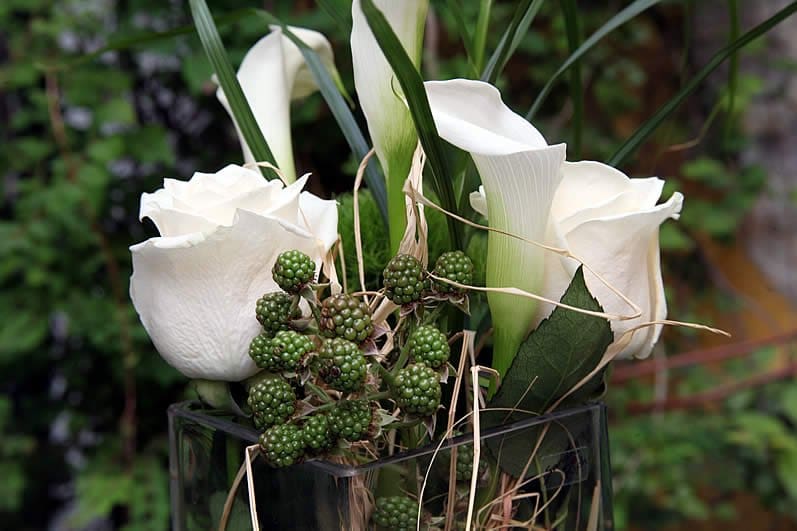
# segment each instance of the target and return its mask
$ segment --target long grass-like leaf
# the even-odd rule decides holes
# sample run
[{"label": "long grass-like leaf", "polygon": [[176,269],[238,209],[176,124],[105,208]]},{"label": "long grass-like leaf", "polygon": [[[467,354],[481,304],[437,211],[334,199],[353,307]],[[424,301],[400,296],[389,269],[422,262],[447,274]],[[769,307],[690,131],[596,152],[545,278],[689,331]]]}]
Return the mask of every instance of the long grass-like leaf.
[{"label": "long grass-like leaf", "polygon": [[475,30],[472,48],[474,53],[473,59],[477,72],[482,70],[485,53],[487,35],[492,4],[492,0],[480,0],[480,5]]},{"label": "long grass-like leaf", "polygon": [[[324,98],[357,160],[362,160],[370,149],[343,96],[337,87],[337,83],[331,72],[329,72],[316,52],[292,32],[288,26],[266,11],[257,9],[256,14],[269,24],[280,25],[284,35],[290,39],[300,50]],[[380,210],[383,219],[387,224],[387,202],[385,182],[375,163],[370,163],[366,169],[365,180]]]},{"label": "long grass-like leaf", "polygon": [[671,113],[675,111],[684,100],[721,64],[735,52],[766,33],[775,26],[793,14],[797,9],[797,1],[791,3],[763,22],[724,47],[713,56],[710,60],[688,83],[655,114],[636,131],[607,161],[609,165],[618,166],[646,140]]},{"label": "long grass-like leaf", "polygon": [[555,84],[565,71],[588,52],[604,37],[620,26],[632,19],[647,9],[658,3],[661,0],[636,0],[618,13],[597,30],[579,46],[579,48],[573,53],[567,59],[545,84],[526,115],[526,120],[531,120],[534,116]]},{"label": "long grass-like leaf", "polygon": [[543,0],[522,0],[518,6],[508,27],[502,36],[498,46],[491,56],[482,74],[481,79],[490,83],[494,83],[509,60],[528,30],[531,23],[542,6]]},{"label": "long grass-like leaf", "polygon": [[[205,0],[189,0],[195,26],[203,47],[216,74],[220,85],[226,96],[236,122],[255,159],[276,165],[274,157],[256,121],[235,74]],[[266,168],[260,168],[264,175],[268,177],[276,177],[273,171]]]},{"label": "long grass-like leaf", "polygon": [[[451,179],[451,172],[445,155],[443,143],[439,136],[431,111],[422,78],[384,16],[371,0],[362,0],[361,8],[371,30],[400,85],[406,99],[419,138],[425,151],[433,179],[434,189],[443,207],[450,212],[458,212]],[[456,248],[462,248],[462,235],[461,226],[448,216],[448,225],[451,244]]]},{"label": "long grass-like leaf", "polygon": [[[581,66],[580,61],[575,61],[570,69],[570,90],[573,107],[572,128],[572,141],[568,148],[573,155],[575,160],[581,159],[581,153],[583,122],[583,112],[584,106],[582,85]],[[580,40],[579,18],[575,0],[561,0],[561,4],[569,48],[571,54],[577,50]]]},{"label": "long grass-like leaf", "polygon": [[318,0],[317,3],[336,23],[344,34],[348,36],[351,32],[352,27],[351,12],[351,0]]}]

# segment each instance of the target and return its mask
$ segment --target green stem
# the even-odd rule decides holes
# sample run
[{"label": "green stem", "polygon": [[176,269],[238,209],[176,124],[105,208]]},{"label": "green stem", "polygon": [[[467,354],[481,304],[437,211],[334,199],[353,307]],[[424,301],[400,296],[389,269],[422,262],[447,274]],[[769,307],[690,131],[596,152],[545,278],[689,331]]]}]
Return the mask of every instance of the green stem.
[{"label": "green stem", "polygon": [[[320,412],[328,411],[334,408],[338,403],[338,401],[333,401],[321,405],[304,415],[298,418],[303,418],[312,414]],[[361,398],[364,400],[373,401],[377,401],[389,397],[390,395],[389,391],[377,392],[379,393],[367,394]]]},{"label": "green stem", "polygon": [[[502,378],[506,375],[511,365],[524,338],[524,334],[518,334],[517,327],[507,327],[497,324],[494,326],[493,343],[493,355],[492,368],[499,372]],[[497,389],[496,382],[492,379],[489,390],[489,395],[492,396]]]},{"label": "green stem", "polygon": [[399,246],[404,234],[406,226],[406,211],[403,187],[406,178],[410,168],[411,151],[410,156],[405,160],[390,161],[387,171],[387,201],[389,224],[389,238],[391,254],[395,254],[398,250]]},{"label": "green stem", "polygon": [[377,363],[376,366],[380,374],[385,381],[391,386],[395,386],[395,378],[393,374],[392,374],[380,364]]},{"label": "green stem", "polygon": [[306,388],[320,399],[326,404],[332,402],[331,398],[324,390],[309,381],[304,384]]}]

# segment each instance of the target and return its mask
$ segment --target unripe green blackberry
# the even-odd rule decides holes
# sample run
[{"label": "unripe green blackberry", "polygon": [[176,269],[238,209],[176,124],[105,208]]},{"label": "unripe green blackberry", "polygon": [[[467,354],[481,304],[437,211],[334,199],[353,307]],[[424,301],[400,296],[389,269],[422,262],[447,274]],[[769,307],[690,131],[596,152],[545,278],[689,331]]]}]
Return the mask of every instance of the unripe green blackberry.
[{"label": "unripe green blackberry", "polygon": [[430,325],[424,325],[417,328],[410,336],[408,343],[409,353],[416,363],[424,364],[434,369],[438,369],[444,365],[448,360],[450,356],[450,346],[447,340],[446,335],[435,327]]},{"label": "unripe green blackberry", "polygon": [[253,420],[257,429],[264,429],[276,424],[283,424],[295,411],[296,394],[290,384],[280,377],[262,379],[250,388],[247,402],[253,413]]},{"label": "unripe green blackberry", "polygon": [[[437,259],[433,272],[436,276],[457,282],[457,283],[469,285],[472,283],[474,267],[473,262],[463,251],[457,250],[444,253]],[[465,289],[456,287],[440,281],[435,280],[433,284],[435,290],[441,293],[464,293]]]},{"label": "unripe green blackberry", "polygon": [[305,447],[312,452],[317,453],[325,451],[333,447],[334,441],[332,434],[330,433],[329,420],[328,416],[323,414],[317,414],[309,418],[301,428]]},{"label": "unripe green blackberry", "polygon": [[373,411],[369,402],[365,400],[345,400],[338,403],[334,409],[329,413],[329,427],[332,435],[353,442],[367,438],[373,422]]},{"label": "unripe green blackberry", "polygon": [[272,337],[277,331],[289,329],[288,323],[291,319],[295,319],[301,317],[301,312],[298,307],[291,313],[291,308],[293,299],[289,294],[282,292],[272,292],[264,295],[256,302],[256,317],[263,327],[265,333],[268,337]]},{"label": "unripe green blackberry", "polygon": [[259,441],[260,446],[266,460],[271,466],[278,467],[285,467],[293,464],[300,460],[304,453],[304,440],[300,428],[292,424],[282,424],[271,427],[260,436]]},{"label": "unripe green blackberry", "polygon": [[[470,481],[472,476],[474,452],[473,445],[467,444],[465,445],[457,446],[456,469],[456,481]],[[487,466],[487,465],[482,456],[479,462],[479,477],[483,474]]]},{"label": "unripe green blackberry", "polygon": [[321,320],[318,324],[322,334],[328,337],[340,337],[356,343],[360,343],[370,336],[374,329],[371,319],[371,312],[367,304],[363,301],[345,293],[340,293],[326,298],[323,302],[320,312]]},{"label": "unripe green blackberry", "polygon": [[399,371],[395,378],[393,389],[393,397],[404,412],[421,416],[428,416],[434,414],[440,404],[441,396],[441,387],[439,381],[439,376],[435,370],[425,365],[419,364],[411,364]]},{"label": "unripe green blackberry", "polygon": [[385,290],[385,296],[394,303],[400,305],[412,303],[420,299],[424,288],[424,272],[422,264],[411,255],[399,254],[391,259],[383,271],[383,283]]},{"label": "unripe green blackberry", "polygon": [[310,338],[292,330],[284,330],[276,333],[273,339],[261,334],[254,339],[250,345],[249,353],[257,366],[271,372],[296,371],[300,368],[303,358],[314,349],[314,344]]},{"label": "unripe green blackberry", "polygon": [[372,518],[375,523],[385,529],[392,531],[414,531],[417,527],[419,507],[417,501],[405,496],[392,496],[386,497],[376,498],[375,509]]},{"label": "unripe green blackberry", "polygon": [[291,293],[298,293],[305,286],[314,280],[315,274],[315,263],[309,256],[302,252],[297,250],[291,250],[280,253],[272,269],[273,280],[285,291]]},{"label": "unripe green blackberry", "polygon": [[319,376],[332,388],[344,392],[353,392],[361,390],[365,382],[367,369],[367,363],[364,355],[355,343],[341,338],[334,338],[325,341],[319,349],[317,364]]}]

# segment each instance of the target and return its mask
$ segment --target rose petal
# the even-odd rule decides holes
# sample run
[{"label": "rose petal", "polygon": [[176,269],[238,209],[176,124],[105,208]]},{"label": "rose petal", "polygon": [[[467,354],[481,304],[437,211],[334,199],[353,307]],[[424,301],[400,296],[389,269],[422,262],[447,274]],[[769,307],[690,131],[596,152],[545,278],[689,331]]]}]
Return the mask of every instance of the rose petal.
[{"label": "rose petal", "polygon": [[[660,225],[668,218],[677,218],[682,206],[683,196],[676,192],[666,203],[636,212],[590,220],[557,235],[555,226],[551,231],[552,243],[565,247],[588,264],[612,285],[643,309],[643,315],[636,320],[610,321],[616,340],[627,330],[642,323],[665,318],[667,312],[660,266],[658,238]],[[558,301],[566,289],[578,265],[576,261],[550,253],[546,257],[543,295]],[[590,272],[585,271],[586,286],[598,300],[606,312],[627,315],[634,311]],[[661,332],[661,324],[635,331],[630,344],[620,353],[621,357],[647,357]],[[543,305],[534,325],[550,314],[552,305]]]},{"label": "rose petal", "polygon": [[315,257],[320,266],[317,242],[309,233],[275,219],[240,210],[232,227],[221,227],[208,235],[196,234],[173,238],[153,238],[132,247],[134,273],[131,279],[130,294],[139,315],[156,348],[168,362],[188,377],[239,382],[258,370],[248,355],[248,345],[260,330],[254,314],[256,300],[265,293],[277,289],[271,277],[271,269],[280,251],[295,248]]}]

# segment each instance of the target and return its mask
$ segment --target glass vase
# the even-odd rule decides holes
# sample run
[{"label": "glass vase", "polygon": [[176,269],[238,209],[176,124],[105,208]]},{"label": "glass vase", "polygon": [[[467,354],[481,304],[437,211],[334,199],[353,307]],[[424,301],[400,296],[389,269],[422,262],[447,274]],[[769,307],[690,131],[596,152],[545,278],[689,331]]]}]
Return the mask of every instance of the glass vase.
[{"label": "glass vase", "polygon": [[[478,440],[479,467],[473,475],[474,436],[471,432],[431,445],[360,464],[347,463],[342,460],[310,460],[286,468],[272,469],[259,456],[251,460],[254,497],[259,526],[263,530],[347,530],[383,529],[372,523],[375,498],[400,494],[422,502],[421,529],[464,529],[470,517],[470,529],[515,528],[582,531],[613,529],[611,484],[605,405],[595,403],[482,429]],[[258,433],[243,419],[203,410],[197,402],[182,402],[169,407],[172,523],[174,531],[224,529],[231,531],[251,529],[248,479],[240,480],[238,488],[232,488],[242,468],[246,448],[257,443]],[[475,495],[470,496],[471,481],[476,481]]]}]

